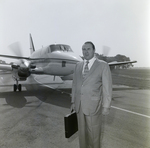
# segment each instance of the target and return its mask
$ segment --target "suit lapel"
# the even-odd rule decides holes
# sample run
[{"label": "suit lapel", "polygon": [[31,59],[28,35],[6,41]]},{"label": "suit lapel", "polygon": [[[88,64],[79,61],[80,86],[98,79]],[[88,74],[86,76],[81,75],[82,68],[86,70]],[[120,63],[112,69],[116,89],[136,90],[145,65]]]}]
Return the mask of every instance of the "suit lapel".
[{"label": "suit lapel", "polygon": [[84,62],[81,62],[80,66],[79,64],[79,77],[81,81],[83,81],[83,77],[82,73]]}]

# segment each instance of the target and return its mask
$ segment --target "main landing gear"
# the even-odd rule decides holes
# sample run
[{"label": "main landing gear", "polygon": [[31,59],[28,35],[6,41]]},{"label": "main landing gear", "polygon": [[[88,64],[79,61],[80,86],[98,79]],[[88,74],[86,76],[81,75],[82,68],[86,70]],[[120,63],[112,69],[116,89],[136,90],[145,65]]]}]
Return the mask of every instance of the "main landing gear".
[{"label": "main landing gear", "polygon": [[22,87],[20,83],[19,85],[17,80],[16,79],[16,84],[14,84],[14,91],[15,93],[18,89],[18,91],[22,91]]}]

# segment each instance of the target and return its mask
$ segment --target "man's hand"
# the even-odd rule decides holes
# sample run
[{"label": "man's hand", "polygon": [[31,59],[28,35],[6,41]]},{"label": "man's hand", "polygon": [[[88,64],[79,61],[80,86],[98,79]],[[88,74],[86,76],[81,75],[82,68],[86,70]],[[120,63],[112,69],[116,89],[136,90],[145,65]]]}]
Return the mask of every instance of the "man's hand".
[{"label": "man's hand", "polygon": [[75,104],[73,102],[71,105],[71,112],[75,110]]},{"label": "man's hand", "polygon": [[103,107],[102,111],[102,115],[104,115],[104,116],[109,114],[110,109],[105,107]]}]

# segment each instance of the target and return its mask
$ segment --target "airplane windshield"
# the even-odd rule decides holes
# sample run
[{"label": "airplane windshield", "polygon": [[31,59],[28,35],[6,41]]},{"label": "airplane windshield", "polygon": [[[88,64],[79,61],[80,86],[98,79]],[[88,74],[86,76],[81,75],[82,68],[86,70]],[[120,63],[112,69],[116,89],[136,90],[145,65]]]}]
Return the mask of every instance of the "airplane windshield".
[{"label": "airplane windshield", "polygon": [[58,51],[71,52],[72,52],[72,48],[71,50],[70,46],[66,45],[59,44],[61,45],[50,45],[51,51],[51,52]]}]

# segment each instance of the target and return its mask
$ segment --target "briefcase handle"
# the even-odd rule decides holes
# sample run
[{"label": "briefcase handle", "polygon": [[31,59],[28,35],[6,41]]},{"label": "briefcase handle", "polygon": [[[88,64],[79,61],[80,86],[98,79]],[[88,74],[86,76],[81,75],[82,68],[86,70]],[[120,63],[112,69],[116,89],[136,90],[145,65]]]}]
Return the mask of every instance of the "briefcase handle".
[{"label": "briefcase handle", "polygon": [[[71,113],[75,112],[74,108],[76,107],[72,105],[75,105],[73,104],[72,103],[71,109]],[[72,108],[72,106],[73,106],[73,107]]]}]

